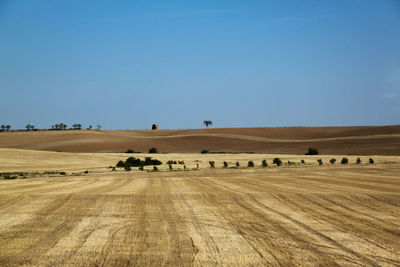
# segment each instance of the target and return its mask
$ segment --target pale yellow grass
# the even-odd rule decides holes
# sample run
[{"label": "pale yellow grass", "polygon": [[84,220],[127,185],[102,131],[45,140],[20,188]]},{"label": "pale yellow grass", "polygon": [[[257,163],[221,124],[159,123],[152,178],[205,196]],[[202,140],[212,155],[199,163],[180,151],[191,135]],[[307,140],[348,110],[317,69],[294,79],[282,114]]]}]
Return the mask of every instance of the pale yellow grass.
[{"label": "pale yellow grass", "polygon": [[[249,160],[253,161],[256,166],[261,166],[261,161],[265,159],[270,167],[275,166],[271,163],[275,157],[279,157],[284,164],[290,161],[298,164],[302,159],[306,161],[306,166],[313,165],[318,165],[317,160],[322,159],[325,166],[330,166],[329,159],[334,158],[337,160],[335,166],[340,165],[340,160],[344,157],[348,158],[350,164],[354,164],[358,156],[362,161],[362,165],[368,164],[368,158],[373,158],[377,165],[385,164],[400,163],[400,156],[360,156],[337,155],[326,155],[308,156],[304,155],[254,154],[248,154],[244,153],[238,154],[211,154],[189,153],[148,154],[146,153],[135,154],[121,153],[76,153],[54,152],[14,149],[0,149],[0,172],[33,172],[56,171],[81,172],[87,170],[97,172],[107,171],[107,167],[116,165],[119,160],[125,160],[129,157],[141,158],[150,157],[158,159],[162,161],[163,165],[157,167],[161,170],[167,170],[169,166],[165,163],[169,160],[184,161],[187,169],[192,169],[197,168],[197,163],[201,169],[210,168],[209,161],[215,161],[216,168],[222,168],[224,160],[229,163],[228,167],[234,167],[237,161],[241,167],[246,167]],[[184,169],[182,164],[173,165],[173,169]],[[151,169],[151,167],[146,167],[146,169]]]}]

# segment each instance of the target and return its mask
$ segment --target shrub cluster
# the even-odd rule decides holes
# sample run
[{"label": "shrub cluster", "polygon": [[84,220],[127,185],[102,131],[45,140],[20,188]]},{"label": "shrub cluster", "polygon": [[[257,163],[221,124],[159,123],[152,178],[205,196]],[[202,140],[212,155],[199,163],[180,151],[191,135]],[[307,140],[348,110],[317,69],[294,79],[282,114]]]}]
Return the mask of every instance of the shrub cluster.
[{"label": "shrub cluster", "polygon": [[343,159],[342,157],[341,164],[348,164],[348,160],[345,156]]},{"label": "shrub cluster", "polygon": [[254,167],[254,162],[253,161],[249,161],[248,163],[248,167]]},{"label": "shrub cluster", "polygon": [[205,149],[201,151],[201,154],[205,154],[210,152],[209,151]]},{"label": "shrub cluster", "polygon": [[330,162],[332,165],[335,164],[336,160],[337,159],[333,158],[329,160],[331,161]]},{"label": "shrub cluster", "polygon": [[146,157],[144,161],[138,158],[130,157],[125,161],[125,162],[121,160],[116,164],[116,167],[120,168],[124,168],[128,171],[129,171],[131,167],[141,167],[151,165],[161,165],[162,163],[162,162],[156,159],[152,159],[151,157]]},{"label": "shrub cluster", "polygon": [[273,160],[273,164],[277,164],[275,165],[280,166],[282,165],[282,162],[280,158],[274,158]]},{"label": "shrub cluster", "polygon": [[369,158],[369,162],[370,164],[374,164],[375,163],[373,159],[371,158]]}]

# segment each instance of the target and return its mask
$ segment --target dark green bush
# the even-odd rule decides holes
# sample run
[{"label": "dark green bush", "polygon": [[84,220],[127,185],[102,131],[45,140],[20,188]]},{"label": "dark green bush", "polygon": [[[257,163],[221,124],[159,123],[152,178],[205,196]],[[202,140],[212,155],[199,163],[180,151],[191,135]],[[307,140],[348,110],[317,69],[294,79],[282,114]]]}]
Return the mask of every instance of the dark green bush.
[{"label": "dark green bush", "polygon": [[330,162],[332,165],[335,164],[336,160],[337,159],[333,158],[329,160],[331,161]]},{"label": "dark green bush", "polygon": [[158,169],[155,165],[153,168],[153,171],[158,171]]},{"label": "dark green bush", "polygon": [[121,160],[117,163],[116,167],[120,168],[124,168],[125,167],[125,163]]},{"label": "dark green bush", "polygon": [[169,170],[172,170],[172,164],[168,164],[169,168]]},{"label": "dark green bush", "polygon": [[348,159],[344,157],[343,159],[342,157],[341,164],[348,164]]},{"label": "dark green bush", "polygon": [[150,153],[158,153],[158,152],[157,148],[154,147],[150,149],[149,152]]},{"label": "dark green bush", "polygon": [[301,163],[304,164],[305,164],[305,162],[302,158]]},{"label": "dark green bush", "polygon": [[268,165],[267,161],[265,160],[266,159],[262,160],[262,167],[267,167]]},{"label": "dark green bush", "polygon": [[280,166],[282,165],[282,160],[281,162],[280,158],[274,158],[273,160],[273,164],[277,164],[275,165]]},{"label": "dark green bush", "polygon": [[357,164],[361,164],[361,159],[359,158],[357,158],[356,161]]},{"label": "dark green bush", "polygon": [[66,175],[66,172],[62,171],[58,174],[62,175]]},{"label": "dark green bush", "polygon": [[374,164],[376,162],[371,158],[369,158],[369,162],[370,164]]},{"label": "dark green bush", "polygon": [[318,155],[319,153],[319,151],[317,149],[313,148],[310,147],[308,150],[308,152],[304,155]]},{"label": "dark green bush", "polygon": [[240,167],[240,164],[238,160],[236,163],[236,167]]},{"label": "dark green bush", "polygon": [[228,162],[224,161],[223,164],[224,168],[227,168],[228,166]]},{"label": "dark green bush", "polygon": [[130,157],[125,161],[125,165],[129,166],[130,167],[136,167],[144,165],[145,162],[140,160],[139,158],[131,157]]},{"label": "dark green bush", "polygon": [[214,168],[215,166],[215,161],[210,161],[209,160],[210,168]]},{"label": "dark green bush", "polygon": [[317,162],[318,160],[319,165],[323,165],[323,163],[322,159],[318,159]]},{"label": "dark green bush", "polygon": [[124,153],[135,153],[135,151],[131,149],[129,149]]},{"label": "dark green bush", "polygon": [[249,161],[248,163],[248,167],[254,167],[254,162],[253,161]]},{"label": "dark green bush", "polygon": [[87,170],[83,172],[86,174],[88,174],[90,172]]},{"label": "dark green bush", "polygon": [[186,163],[183,161],[178,161],[179,164],[184,165]]},{"label": "dark green bush", "polygon": [[166,162],[168,163],[166,164],[170,164],[168,165],[173,164],[177,164],[177,161],[170,160]]},{"label": "dark green bush", "polygon": [[210,152],[209,151],[205,149],[201,151],[201,154],[205,154]]}]

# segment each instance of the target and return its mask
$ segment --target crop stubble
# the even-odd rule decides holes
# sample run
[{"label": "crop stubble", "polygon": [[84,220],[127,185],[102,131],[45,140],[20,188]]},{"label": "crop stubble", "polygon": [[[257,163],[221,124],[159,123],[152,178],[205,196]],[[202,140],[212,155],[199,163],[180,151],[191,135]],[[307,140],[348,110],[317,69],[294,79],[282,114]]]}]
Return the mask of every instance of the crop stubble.
[{"label": "crop stubble", "polygon": [[21,179],[10,181],[0,181],[0,265],[40,265],[44,266],[71,265],[91,266],[156,265],[182,266],[197,265],[264,265],[268,264],[280,266],[317,264],[328,265],[400,265],[400,166],[396,164],[382,166],[360,166],[329,168],[320,167],[269,169],[204,169],[199,171],[177,172],[140,173],[136,172],[98,173],[82,176],[51,178]]}]

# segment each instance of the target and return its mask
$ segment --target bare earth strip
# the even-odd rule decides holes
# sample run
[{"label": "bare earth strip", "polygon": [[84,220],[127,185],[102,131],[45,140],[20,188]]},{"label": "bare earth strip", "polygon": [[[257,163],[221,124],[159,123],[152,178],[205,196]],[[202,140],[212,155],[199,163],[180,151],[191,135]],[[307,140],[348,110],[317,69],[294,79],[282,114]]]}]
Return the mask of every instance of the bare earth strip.
[{"label": "bare earth strip", "polygon": [[[217,169],[202,168],[188,171],[132,172],[104,170],[79,176],[64,176],[8,180],[0,180],[0,266],[238,266],[276,266],[319,265],[400,266],[400,165],[397,157],[381,157],[378,164],[372,165],[326,166],[308,165],[301,167]],[[250,155],[215,155],[219,163],[224,160],[234,162]],[[187,155],[186,160],[194,165],[195,155]],[[253,155],[254,159],[260,160],[265,155]],[[98,155],[98,160],[107,159],[107,155]],[[164,161],[172,155],[161,155]]]}]

